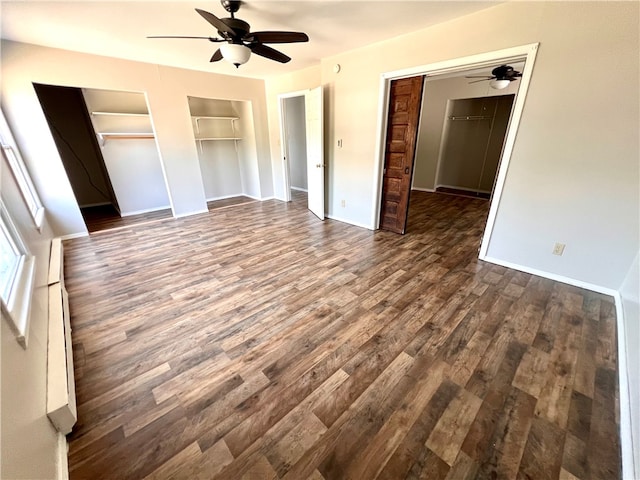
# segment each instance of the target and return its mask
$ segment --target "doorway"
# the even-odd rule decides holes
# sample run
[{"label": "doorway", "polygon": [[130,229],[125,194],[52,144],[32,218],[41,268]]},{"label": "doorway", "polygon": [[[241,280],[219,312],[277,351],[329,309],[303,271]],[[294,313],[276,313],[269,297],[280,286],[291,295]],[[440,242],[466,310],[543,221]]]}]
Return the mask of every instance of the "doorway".
[{"label": "doorway", "polygon": [[307,208],[322,221],[325,217],[325,177],[323,105],[324,99],[322,87],[279,95],[279,105],[281,136],[281,147],[283,162],[284,191],[285,201],[306,201]]},{"label": "doorway", "polygon": [[289,194],[293,202],[307,201],[308,188],[307,167],[307,153],[305,117],[305,102],[304,95],[283,98],[282,102],[284,145],[285,153],[284,157],[288,166],[289,184]]},{"label": "doorway", "polygon": [[[485,258],[489,242],[497,214],[497,210],[507,173],[508,166],[524,104],[538,48],[538,44],[531,44],[498,51],[475,55],[384,74],[381,78],[380,85],[380,100],[383,107],[380,111],[378,125],[378,160],[375,165],[376,171],[374,177],[376,195],[374,199],[372,223],[376,229],[380,227],[380,218],[386,138],[390,85],[392,80],[402,78],[425,75],[429,78],[439,76],[463,76],[474,70],[505,64],[523,62],[522,77],[517,81],[518,89],[504,142],[490,203],[488,216],[479,255],[481,259]],[[414,180],[418,172],[414,172]]]}]

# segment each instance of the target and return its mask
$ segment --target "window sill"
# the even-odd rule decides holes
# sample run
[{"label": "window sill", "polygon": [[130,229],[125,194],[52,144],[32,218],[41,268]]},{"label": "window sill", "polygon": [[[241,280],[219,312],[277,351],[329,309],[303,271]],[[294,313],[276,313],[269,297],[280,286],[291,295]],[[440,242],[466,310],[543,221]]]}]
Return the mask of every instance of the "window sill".
[{"label": "window sill", "polygon": [[44,219],[44,215],[45,211],[44,207],[40,207],[37,211],[33,218],[36,228],[39,233],[42,233],[42,228]]},{"label": "window sill", "polygon": [[14,294],[12,294],[8,305],[2,300],[2,311],[7,317],[18,342],[25,349],[27,348],[29,331],[30,315],[30,308],[35,278],[35,257],[29,255],[22,265],[18,276]]}]

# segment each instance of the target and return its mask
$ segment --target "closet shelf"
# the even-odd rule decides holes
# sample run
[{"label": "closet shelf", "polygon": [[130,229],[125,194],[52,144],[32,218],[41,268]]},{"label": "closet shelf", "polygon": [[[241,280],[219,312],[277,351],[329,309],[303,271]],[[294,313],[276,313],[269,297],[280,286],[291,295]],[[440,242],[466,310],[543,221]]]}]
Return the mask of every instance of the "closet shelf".
[{"label": "closet shelf", "polygon": [[154,139],[154,134],[149,132],[100,132],[97,133],[99,140],[101,146],[103,146],[108,139],[119,139],[117,140],[126,139],[130,140],[133,139]]},{"label": "closet shelf", "polygon": [[202,138],[196,138],[196,140],[201,142],[204,141],[229,141],[234,140],[232,141],[242,140],[242,138],[238,137],[204,137]]},{"label": "closet shelf", "polygon": [[200,134],[200,129],[199,122],[202,120],[222,120],[231,122],[231,127],[235,134],[235,120],[239,120],[239,117],[235,116],[191,116],[195,120],[196,128],[196,132]]},{"label": "closet shelf", "polygon": [[91,114],[95,116],[122,116],[143,117],[147,117],[150,115],[147,113],[134,113],[120,112],[98,111],[92,111]]},{"label": "closet shelf", "polygon": [[204,116],[200,115],[198,116],[191,116],[196,120],[204,119],[223,120],[237,120],[240,118],[236,116]]}]

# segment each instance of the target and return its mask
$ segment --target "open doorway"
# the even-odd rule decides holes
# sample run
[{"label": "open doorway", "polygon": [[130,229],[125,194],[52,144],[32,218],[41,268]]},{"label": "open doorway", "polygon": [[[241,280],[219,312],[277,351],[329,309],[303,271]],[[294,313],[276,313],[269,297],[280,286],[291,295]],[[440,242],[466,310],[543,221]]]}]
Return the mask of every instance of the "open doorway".
[{"label": "open doorway", "polygon": [[[513,105],[519,86],[519,81],[512,81],[505,89],[493,89],[488,82],[478,82],[466,77],[491,72],[492,65],[484,68],[458,72],[452,75],[426,77],[423,92],[412,189],[431,192],[437,191],[471,195],[488,199],[492,192]],[[521,71],[524,67],[523,62],[514,62],[513,67]]]},{"label": "open doorway", "polygon": [[[385,151],[387,136],[387,113],[389,109],[390,89],[391,82],[396,79],[407,78],[426,75],[428,79],[434,78],[461,77],[462,82],[471,83],[464,77],[483,69],[491,69],[500,65],[516,63],[522,65],[522,77],[512,83],[517,84],[517,91],[502,148],[491,196],[488,216],[480,251],[480,259],[485,257],[494,223],[500,198],[506,177],[508,165],[532,72],[538,45],[532,44],[463,58],[450,60],[420,67],[384,74],[381,80],[381,100],[383,107],[380,112],[379,121],[378,152],[377,172],[375,176],[377,197],[375,199],[372,222],[377,229],[380,224],[381,203],[386,157]],[[437,150],[436,160],[431,166],[420,172],[417,164],[413,178],[413,185],[424,190],[433,191],[437,190],[438,164],[444,154],[441,128],[438,140],[433,139],[427,143]],[[431,186],[421,186],[419,181],[416,185],[416,178],[424,175],[426,170],[432,179]],[[452,108],[448,102],[442,107],[443,115],[437,117],[444,125],[447,108]],[[483,89],[490,88],[489,82],[484,82]],[[484,96],[475,94],[468,98]],[[423,98],[428,101],[426,94]]]},{"label": "open doorway", "polygon": [[285,162],[288,167],[288,193],[293,202],[306,204],[308,191],[307,166],[305,112],[305,102],[304,95],[297,95],[288,97],[282,98],[282,120],[284,144],[283,145]]},{"label": "open doorway", "polygon": [[[307,90],[279,95],[279,106],[281,134],[281,148],[283,160],[284,190],[285,200],[305,202],[308,209],[322,221],[325,217],[325,170],[326,166],[324,156],[324,125],[323,112],[324,98],[322,86]],[[306,172],[306,186],[303,179]]]}]

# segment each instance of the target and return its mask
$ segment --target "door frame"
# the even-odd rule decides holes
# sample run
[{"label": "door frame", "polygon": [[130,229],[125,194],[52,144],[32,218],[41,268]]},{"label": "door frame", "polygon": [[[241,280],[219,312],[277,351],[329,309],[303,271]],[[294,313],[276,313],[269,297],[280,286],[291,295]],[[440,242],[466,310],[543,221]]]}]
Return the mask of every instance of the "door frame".
[{"label": "door frame", "polygon": [[[286,115],[285,100],[289,98],[298,97],[305,97],[305,94],[308,93],[308,89],[280,94],[278,96],[278,110],[280,126],[280,142],[281,158],[283,162],[283,171],[284,201],[288,202],[291,201],[291,189],[290,174],[287,137],[286,128]],[[305,119],[306,117],[306,110],[305,112]]]},{"label": "door frame", "polygon": [[539,42],[500,50],[462,57],[405,69],[383,73],[380,78],[380,89],[378,109],[378,124],[376,136],[376,160],[374,164],[374,175],[372,215],[371,223],[375,230],[379,229],[385,146],[387,123],[389,95],[391,80],[419,75],[434,76],[483,67],[503,62],[525,61],[519,88],[512,108],[512,112],[499,165],[485,229],[483,236],[479,254],[479,259],[484,259],[487,253],[507,175],[508,168],[524,106],[538,49]]}]

